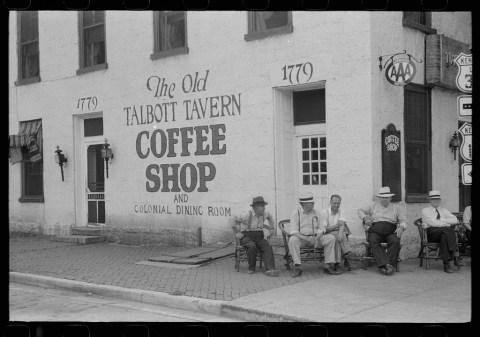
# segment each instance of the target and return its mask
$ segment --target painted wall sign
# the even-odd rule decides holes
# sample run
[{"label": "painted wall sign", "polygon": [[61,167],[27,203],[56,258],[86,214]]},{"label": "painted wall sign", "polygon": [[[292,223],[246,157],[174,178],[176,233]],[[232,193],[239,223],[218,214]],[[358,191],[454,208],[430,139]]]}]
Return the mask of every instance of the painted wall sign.
[{"label": "painted wall sign", "polygon": [[462,136],[462,143],[460,147],[460,153],[462,157],[465,161],[472,161],[472,124],[466,122],[460,127],[458,131]]},{"label": "painted wall sign", "polygon": [[472,91],[473,78],[472,77],[472,66],[473,68],[472,54],[467,54],[461,53],[455,58],[455,62],[458,67],[458,71],[456,79],[456,84],[458,89],[462,91],[467,93],[471,93]]},{"label": "painted wall sign", "polygon": [[462,183],[465,185],[472,185],[472,164],[470,163],[465,163],[461,165],[462,179]]},{"label": "painted wall sign", "polygon": [[313,66],[311,62],[307,62],[305,63],[301,63],[289,65],[285,65],[282,67],[283,73],[283,81],[287,81],[291,84],[295,84],[306,83],[312,78],[313,74]]},{"label": "painted wall sign", "polygon": [[462,95],[457,97],[457,112],[459,117],[465,117],[472,116],[472,96],[470,95]]},{"label": "painted wall sign", "polygon": [[[217,168],[209,157],[227,154],[227,128],[225,123],[208,123],[201,125],[188,126],[189,121],[205,120],[232,117],[241,115],[241,93],[199,97],[197,93],[203,93],[207,91],[208,79],[210,71],[192,73],[187,74],[177,83],[156,75],[149,76],[146,81],[146,89],[153,94],[153,98],[162,101],[145,104],[134,104],[123,108],[127,127],[151,125],[148,129],[139,131],[136,137],[134,148],[138,158],[145,163],[145,190],[152,193],[159,192],[209,192],[208,186],[215,178],[217,174]],[[164,205],[145,206],[139,206],[134,210],[141,213],[149,209],[161,214],[169,214],[182,208],[169,207]],[[188,157],[200,158],[204,160],[197,160],[176,162],[176,158],[190,158]],[[181,127],[161,127],[166,123],[176,123]],[[216,213],[206,205],[206,214]],[[180,101],[176,99],[177,92],[184,96]],[[193,93],[197,94],[192,98],[187,96]],[[197,208],[196,213],[205,213]]]},{"label": "painted wall sign", "polygon": [[425,48],[426,56],[425,74],[426,84],[431,84],[450,89],[457,89],[456,83],[457,71],[455,60],[462,52],[466,54],[470,52],[469,45],[460,41],[445,37],[444,35],[430,34],[426,36]]},{"label": "painted wall sign", "polygon": [[401,162],[400,131],[397,131],[394,124],[389,124],[386,129],[383,129],[381,133],[382,141],[382,186],[390,186],[391,191],[396,194],[392,197],[392,201],[401,201],[402,197],[401,190]]}]

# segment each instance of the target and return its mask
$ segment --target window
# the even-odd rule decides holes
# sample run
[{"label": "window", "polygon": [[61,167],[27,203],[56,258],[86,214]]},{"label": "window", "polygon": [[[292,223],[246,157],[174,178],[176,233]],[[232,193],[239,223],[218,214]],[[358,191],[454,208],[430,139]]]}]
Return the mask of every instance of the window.
[{"label": "window", "polygon": [[18,55],[18,80],[14,83],[17,85],[27,84],[41,81],[40,80],[39,71],[39,45],[38,22],[38,11],[24,11],[22,12],[17,12],[18,47],[17,51]]},{"label": "window", "polygon": [[76,74],[105,69],[109,66],[106,62],[105,27],[105,11],[84,11],[79,13],[79,58],[80,66]]},{"label": "window", "polygon": [[293,92],[293,101],[294,121],[294,125],[306,124],[319,123],[325,123],[326,118],[325,111],[325,89],[314,89],[316,90],[300,91]]},{"label": "window", "polygon": [[285,11],[258,11],[254,12],[248,12],[248,33],[244,37],[246,41],[260,39],[275,35],[288,34],[293,32],[292,17],[292,13]]},{"label": "window", "polygon": [[428,34],[436,34],[438,30],[431,28],[431,12],[403,12],[403,26],[414,28],[422,31]]},{"label": "window", "polygon": [[154,51],[151,55],[152,60],[164,57],[181,54],[188,54],[187,33],[187,25],[186,12],[180,11],[156,11],[154,14]]},{"label": "window", "polygon": [[326,142],[326,137],[310,136],[301,139],[302,147],[302,177],[303,185],[326,185],[327,181]]},{"label": "window", "polygon": [[406,202],[427,202],[426,196],[431,187],[431,138],[430,95],[429,90],[425,87],[417,85],[407,85],[404,90],[404,111],[405,133],[405,152],[406,198]]}]

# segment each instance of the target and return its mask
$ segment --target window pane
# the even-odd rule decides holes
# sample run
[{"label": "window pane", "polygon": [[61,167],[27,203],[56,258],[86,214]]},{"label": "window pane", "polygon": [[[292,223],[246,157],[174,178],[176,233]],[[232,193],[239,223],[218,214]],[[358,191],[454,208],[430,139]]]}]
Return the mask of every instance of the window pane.
[{"label": "window pane", "polygon": [[20,22],[21,36],[20,40],[22,43],[32,41],[38,40],[38,11],[26,11],[24,12],[20,12]]},{"label": "window pane", "polygon": [[305,160],[309,160],[309,152],[307,151],[303,151],[302,155],[302,159]]},{"label": "window pane", "polygon": [[312,162],[312,172],[319,172],[319,164],[318,162],[314,162],[313,164]]},{"label": "window pane", "polygon": [[253,15],[254,21],[252,25],[254,32],[264,31],[281,27],[288,25],[288,11],[260,11],[258,12],[254,12]]},{"label": "window pane", "polygon": [[159,51],[165,51],[177,48],[186,47],[185,16],[185,12],[169,12],[167,13],[160,13],[159,24]]},{"label": "window pane", "polygon": [[319,185],[319,178],[318,174],[314,174],[313,176],[312,174],[312,185]]},{"label": "window pane", "polygon": [[302,138],[302,148],[304,149],[308,149],[309,138],[308,140],[308,138],[304,138],[303,140]]},{"label": "window pane", "polygon": [[38,45],[38,41],[33,43],[27,44],[22,46],[22,78],[25,79],[32,77],[39,76],[39,60]]},{"label": "window pane", "polygon": [[326,150],[320,150],[320,160],[326,160]]},{"label": "window pane", "polygon": [[406,185],[407,193],[426,193],[428,190],[428,185],[427,162],[428,159],[427,154],[427,146],[422,144],[423,145],[418,145],[406,144]]},{"label": "window pane", "polygon": [[83,27],[87,27],[96,24],[103,23],[104,21],[104,11],[84,11],[83,14]]},{"label": "window pane", "polygon": [[84,119],[84,137],[88,137],[95,136],[103,135],[103,118],[98,118]]},{"label": "window pane", "polygon": [[25,161],[24,166],[24,184],[25,196],[43,196],[43,160],[39,160],[41,161],[33,162]]},{"label": "window pane", "polygon": [[320,146],[321,148],[325,148],[326,146],[326,137],[321,137],[320,140]]},{"label": "window pane", "polygon": [[304,175],[303,178],[303,185],[310,185],[310,176],[308,175]]},{"label": "window pane", "polygon": [[312,156],[312,160],[316,160],[320,159],[318,157],[318,150],[312,150],[311,152]]},{"label": "window pane", "polygon": [[320,123],[325,123],[325,89],[318,89],[314,90],[293,92],[293,99],[294,121],[295,125],[301,124]]},{"label": "window pane", "polygon": [[326,185],[327,183],[327,176],[326,174],[322,174],[320,177],[321,177],[321,185]]},{"label": "window pane", "polygon": [[310,171],[310,165],[307,163],[305,163],[301,166],[303,166],[303,173],[309,173]]},{"label": "window pane", "polygon": [[311,148],[318,148],[318,138],[312,138],[311,141]]},{"label": "window pane", "polygon": [[321,172],[327,172],[327,163],[325,162],[321,162],[320,165]]}]

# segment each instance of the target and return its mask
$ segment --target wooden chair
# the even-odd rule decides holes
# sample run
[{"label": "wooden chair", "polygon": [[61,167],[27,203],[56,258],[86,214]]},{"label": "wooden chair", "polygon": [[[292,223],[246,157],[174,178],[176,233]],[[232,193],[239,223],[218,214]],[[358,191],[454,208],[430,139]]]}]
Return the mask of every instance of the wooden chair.
[{"label": "wooden chair", "polygon": [[467,239],[466,230],[466,229],[463,224],[463,213],[457,212],[451,213],[456,216],[458,220],[458,224],[456,226],[455,224],[455,229],[457,236],[457,242],[459,254],[460,259],[463,256],[471,256],[471,242]]},{"label": "wooden chair", "polygon": [[[300,256],[301,262],[313,262],[318,261],[318,268],[320,268],[320,265],[324,259],[323,248],[321,247],[307,247],[303,248],[300,248]],[[291,220],[283,220],[279,222],[278,227],[281,229],[285,249],[285,253],[284,257],[285,263],[287,270],[291,270],[291,264],[293,267],[293,259],[288,246],[288,241],[291,235],[285,229],[285,224],[289,224]]]},{"label": "wooden chair", "polygon": [[[438,243],[428,242],[427,229],[422,227],[422,219],[420,218],[416,220],[415,219],[414,224],[416,225],[419,232],[420,240],[420,250],[418,256],[420,260],[420,267],[424,266],[423,265],[423,260],[425,260],[425,268],[429,270],[429,260],[433,259],[437,260],[440,259],[440,244]],[[457,250],[456,255],[458,252],[458,232],[461,225],[456,224],[454,227],[456,233],[457,239]],[[459,217],[460,213],[451,213]],[[457,266],[457,269],[460,269],[460,266]]]},{"label": "wooden chair", "polygon": [[[370,266],[373,261],[374,263],[375,259],[372,252],[371,246],[368,240],[368,235],[369,231],[367,229],[365,232],[365,240],[363,244],[364,244],[365,248],[365,252],[363,257],[360,257],[363,263],[363,269],[366,270],[368,266]],[[399,272],[399,265],[401,261],[400,257],[397,260],[396,267],[395,265],[396,272]],[[384,249],[386,253],[387,250],[387,243],[382,241],[381,245]],[[401,249],[401,244],[399,249]]]},{"label": "wooden chair", "polygon": [[[248,262],[247,250],[247,246],[242,245],[240,242],[242,240],[238,239],[234,234],[235,242],[235,253],[234,257],[235,261],[235,269],[236,269],[238,273],[240,268],[240,263],[246,261]],[[256,261],[261,263],[259,264],[260,268],[262,268],[263,259],[262,258],[262,252],[259,250],[257,250],[257,254]],[[270,242],[270,238],[268,238],[267,241]]]}]

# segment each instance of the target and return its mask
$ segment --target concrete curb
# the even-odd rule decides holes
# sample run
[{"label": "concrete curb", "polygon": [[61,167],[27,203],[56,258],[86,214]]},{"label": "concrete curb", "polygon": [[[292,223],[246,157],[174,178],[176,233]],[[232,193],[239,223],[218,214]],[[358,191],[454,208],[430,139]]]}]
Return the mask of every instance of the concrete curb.
[{"label": "concrete curb", "polygon": [[11,282],[43,287],[53,288],[82,293],[90,293],[95,295],[146,303],[157,305],[173,307],[194,311],[201,311],[207,313],[226,316],[232,318],[236,318],[247,321],[268,322],[308,322],[310,321],[297,317],[271,313],[255,309],[241,307],[226,301],[205,299],[187,296],[178,296],[160,292],[113,286],[96,284],[85,282],[17,272],[9,272]]},{"label": "concrete curb", "polygon": [[186,296],[178,296],[159,292],[127,288],[114,286],[102,285],[72,280],[63,279],[44,276],[14,272],[10,272],[10,282],[15,282],[29,285],[40,286],[92,294],[108,297],[147,303],[158,305],[162,305],[190,310],[198,310],[207,313],[221,315],[221,307],[224,302],[219,300],[202,299]]}]

